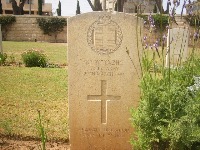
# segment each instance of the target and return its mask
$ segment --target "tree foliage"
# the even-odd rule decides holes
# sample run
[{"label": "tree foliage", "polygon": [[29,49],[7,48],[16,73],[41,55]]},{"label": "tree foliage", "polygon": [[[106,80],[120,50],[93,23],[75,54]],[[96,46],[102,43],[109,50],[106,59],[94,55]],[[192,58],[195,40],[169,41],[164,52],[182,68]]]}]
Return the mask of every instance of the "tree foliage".
[{"label": "tree foliage", "polygon": [[79,0],[77,0],[77,4],[76,15],[77,15],[81,13],[80,10]]},{"label": "tree foliage", "polygon": [[61,16],[61,4],[60,0],[58,4],[57,15],[60,16]]},{"label": "tree foliage", "polygon": [[42,15],[42,0],[38,0],[38,15]]}]

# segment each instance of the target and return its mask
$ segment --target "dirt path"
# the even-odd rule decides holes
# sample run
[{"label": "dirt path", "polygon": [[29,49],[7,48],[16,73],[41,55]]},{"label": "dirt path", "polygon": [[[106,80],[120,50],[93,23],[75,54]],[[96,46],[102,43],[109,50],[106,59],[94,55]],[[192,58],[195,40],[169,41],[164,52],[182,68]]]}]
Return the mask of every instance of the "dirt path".
[{"label": "dirt path", "polygon": [[[41,142],[37,141],[27,141],[13,140],[5,138],[1,138],[0,141],[0,150],[41,150],[40,148]],[[49,142],[47,143],[46,144],[46,150],[70,150],[69,145],[67,143],[55,142]]]}]

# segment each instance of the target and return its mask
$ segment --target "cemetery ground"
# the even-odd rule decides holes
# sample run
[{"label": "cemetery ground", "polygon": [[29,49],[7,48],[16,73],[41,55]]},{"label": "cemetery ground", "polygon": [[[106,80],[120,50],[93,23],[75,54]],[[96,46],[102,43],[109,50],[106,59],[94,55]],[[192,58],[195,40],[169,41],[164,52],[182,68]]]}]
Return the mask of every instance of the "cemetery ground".
[{"label": "cemetery ground", "polygon": [[[67,116],[68,112],[67,97],[67,58],[66,44],[41,43],[21,42],[3,42],[3,50],[8,56],[7,61],[12,61],[11,66],[0,66],[0,74],[1,78],[0,85],[0,115],[1,113],[0,122],[0,149],[30,149],[34,147],[37,149],[40,144],[38,121],[38,110],[41,114],[41,119],[43,124],[49,141],[55,142],[47,144],[47,146],[55,149],[67,149],[68,135],[68,123]],[[19,67],[21,60],[21,55],[23,52],[32,49],[39,50],[46,54],[51,64],[56,64],[54,68],[41,68],[37,67],[29,68],[22,65]]]},{"label": "cemetery ground", "polygon": [[[41,114],[41,119],[49,141],[46,148],[59,149],[69,149],[68,142],[68,100],[67,89],[68,91],[67,82],[67,44],[55,43],[23,42],[3,42],[3,49],[5,54],[6,52],[8,56],[7,60],[11,62],[10,66],[0,66],[0,107],[0,149],[37,149],[41,142],[40,141],[39,121],[38,110]],[[46,55],[53,67],[49,68],[44,68],[34,67],[32,68],[24,67],[21,60],[21,55],[23,52],[32,49],[41,51]],[[149,51],[150,57],[152,56],[152,51]],[[156,59],[159,61],[158,55]],[[199,55],[199,50],[197,50],[197,51]]]}]

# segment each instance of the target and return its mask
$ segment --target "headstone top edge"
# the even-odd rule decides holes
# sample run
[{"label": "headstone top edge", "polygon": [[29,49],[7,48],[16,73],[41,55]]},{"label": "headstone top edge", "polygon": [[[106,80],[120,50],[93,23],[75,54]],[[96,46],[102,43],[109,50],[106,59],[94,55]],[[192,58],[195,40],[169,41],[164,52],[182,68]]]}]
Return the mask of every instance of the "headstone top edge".
[{"label": "headstone top edge", "polygon": [[[82,18],[85,16],[90,16],[91,14],[96,15],[109,15],[113,16],[118,15],[118,16],[131,17],[136,18],[138,17],[134,14],[119,12],[107,12],[96,11],[92,12],[89,12],[81,14],[67,18],[68,20],[69,21],[73,19],[77,19],[81,17]],[[143,19],[139,17],[142,21]]]}]

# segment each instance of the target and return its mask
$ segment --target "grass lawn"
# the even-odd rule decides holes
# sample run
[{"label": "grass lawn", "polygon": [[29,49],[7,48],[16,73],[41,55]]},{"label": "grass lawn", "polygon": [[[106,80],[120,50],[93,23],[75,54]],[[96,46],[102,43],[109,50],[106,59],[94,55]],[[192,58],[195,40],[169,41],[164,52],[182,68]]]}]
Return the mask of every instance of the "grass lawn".
[{"label": "grass lawn", "polygon": [[14,56],[16,62],[22,62],[21,55],[24,52],[33,49],[41,51],[48,56],[46,57],[48,58],[50,63],[54,63],[62,65],[67,63],[67,44],[65,43],[54,43],[36,42],[17,42],[7,41],[3,41],[3,49],[4,53],[7,53],[8,57],[8,61],[10,58],[9,56]]},{"label": "grass lawn", "polygon": [[[1,113],[0,122],[0,134],[13,135],[19,135],[23,137],[39,137],[38,124],[38,110],[41,110],[42,119],[44,122],[44,126],[47,132],[48,139],[68,139],[68,113],[67,78],[67,69],[63,68],[30,68],[22,67],[4,66],[0,67],[0,78],[1,76],[0,85],[0,115]],[[8,55],[13,54],[16,59],[20,60],[21,53],[27,49],[33,48],[38,49],[42,49],[48,56],[52,62],[60,64],[66,64],[67,60],[66,44],[50,43],[41,43],[19,42],[3,42],[4,52],[8,54]]]}]

